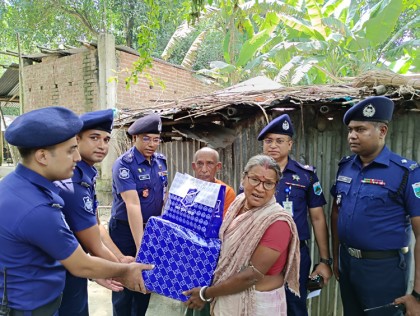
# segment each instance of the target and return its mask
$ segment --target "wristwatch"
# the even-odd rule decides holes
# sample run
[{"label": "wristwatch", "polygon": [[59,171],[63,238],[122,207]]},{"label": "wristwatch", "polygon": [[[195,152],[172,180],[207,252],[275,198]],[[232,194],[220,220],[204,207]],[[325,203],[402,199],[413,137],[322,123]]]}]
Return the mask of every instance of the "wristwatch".
[{"label": "wristwatch", "polygon": [[420,301],[420,294],[418,293],[413,289],[411,295],[418,301]]},{"label": "wristwatch", "polygon": [[333,262],[332,258],[324,259],[326,258],[320,258],[320,262],[328,265],[331,266]]}]

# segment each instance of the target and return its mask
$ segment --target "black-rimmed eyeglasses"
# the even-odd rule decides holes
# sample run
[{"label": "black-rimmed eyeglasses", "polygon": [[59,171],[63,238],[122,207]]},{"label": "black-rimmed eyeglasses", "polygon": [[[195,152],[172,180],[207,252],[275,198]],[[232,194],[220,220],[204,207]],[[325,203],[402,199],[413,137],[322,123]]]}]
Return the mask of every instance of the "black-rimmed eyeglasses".
[{"label": "black-rimmed eyeglasses", "polygon": [[268,190],[272,190],[276,185],[277,184],[276,182],[266,181],[262,181],[257,178],[246,175],[247,178],[250,185],[256,187],[262,183],[263,184],[263,188],[268,191]]}]

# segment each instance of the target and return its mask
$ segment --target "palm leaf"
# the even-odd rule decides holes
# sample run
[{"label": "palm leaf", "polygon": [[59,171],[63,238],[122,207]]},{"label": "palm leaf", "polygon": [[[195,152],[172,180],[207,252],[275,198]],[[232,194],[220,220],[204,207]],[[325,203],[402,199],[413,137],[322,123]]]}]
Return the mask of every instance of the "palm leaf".
[{"label": "palm leaf", "polygon": [[290,82],[289,77],[291,77],[293,69],[295,68],[297,64],[299,64],[303,61],[303,57],[301,56],[295,56],[287,63],[281,68],[279,72],[276,76],[274,80],[277,82],[287,84],[285,85],[290,85]]},{"label": "palm leaf", "polygon": [[353,36],[351,31],[343,22],[338,19],[334,17],[331,16],[323,19],[323,23],[331,29],[337,32],[343,36],[347,37],[351,37]]},{"label": "palm leaf", "polygon": [[[168,60],[172,54],[178,44],[189,35],[196,30],[199,24],[189,24],[188,21],[183,21],[178,27],[174,33],[171,37],[169,41],[161,55],[161,59]],[[202,21],[210,19],[215,13],[220,11],[220,9],[214,7],[208,6],[200,18]]]},{"label": "palm leaf", "polygon": [[308,14],[312,27],[317,30],[320,34],[322,34],[325,39],[326,36],[326,31],[324,26],[323,25],[322,20],[322,16],[321,11],[318,5],[315,0],[308,0],[306,3],[307,11],[308,9]]},{"label": "palm leaf", "polygon": [[291,84],[294,85],[298,85],[301,81],[313,67],[313,65],[317,63],[317,60],[315,59],[308,59],[310,60],[305,60],[304,63],[301,64],[296,67],[292,76],[291,80]]},{"label": "palm leaf", "polygon": [[162,60],[168,60],[169,58],[172,54],[178,44],[190,34],[194,31],[195,31],[195,26],[191,26],[187,21],[183,21],[181,25],[180,24],[174,33],[171,37],[169,41],[161,55]]},{"label": "palm leaf", "polygon": [[182,66],[188,69],[192,69],[192,66],[195,62],[197,58],[197,54],[199,49],[200,48],[205,36],[207,33],[207,31],[202,31],[196,38],[190,47],[183,60],[181,64],[181,66]]},{"label": "palm leaf", "polygon": [[[371,41],[372,45],[376,46],[383,42],[385,38],[388,38],[392,33],[397,23],[402,10],[402,0],[390,0],[388,1],[384,1],[378,4],[378,9],[375,5],[376,10],[373,9],[373,13],[369,21],[367,21],[365,25],[366,33],[366,38]],[[379,4],[381,4],[380,8]]]}]

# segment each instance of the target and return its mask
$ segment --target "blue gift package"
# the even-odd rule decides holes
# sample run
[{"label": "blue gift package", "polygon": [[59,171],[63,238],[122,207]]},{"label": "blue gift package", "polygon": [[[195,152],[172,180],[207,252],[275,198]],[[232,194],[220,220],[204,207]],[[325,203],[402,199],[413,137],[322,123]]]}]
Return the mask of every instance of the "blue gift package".
[{"label": "blue gift package", "polygon": [[219,231],[223,218],[223,212],[226,186],[197,179],[185,174],[177,173],[174,179],[169,192],[169,196],[165,205],[162,217],[172,222],[177,223],[196,232],[204,237],[211,238],[218,238]]},{"label": "blue gift package", "polygon": [[204,238],[194,231],[182,226],[159,217],[151,217],[147,223],[139,252],[135,261],[150,264],[154,264],[155,268],[151,270],[146,270],[142,272],[143,277],[147,290],[184,302],[189,298],[181,294],[182,292],[193,288],[207,285],[211,285],[213,274],[217,264],[221,244],[219,239],[215,238]]}]

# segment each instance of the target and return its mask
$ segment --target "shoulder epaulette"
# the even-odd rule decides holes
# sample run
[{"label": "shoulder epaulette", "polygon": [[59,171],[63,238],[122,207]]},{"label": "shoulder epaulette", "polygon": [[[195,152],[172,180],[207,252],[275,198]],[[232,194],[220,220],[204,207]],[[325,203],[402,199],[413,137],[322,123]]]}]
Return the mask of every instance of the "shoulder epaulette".
[{"label": "shoulder epaulette", "polygon": [[355,156],[353,155],[347,155],[349,156],[344,156],[339,162],[338,164],[340,165],[347,162],[353,158]]},{"label": "shoulder epaulette", "polygon": [[295,161],[297,166],[301,168],[302,169],[316,173],[314,172],[316,172],[316,168],[314,166],[308,165],[304,165],[296,161]]},{"label": "shoulder epaulette", "polygon": [[156,154],[156,158],[163,159],[163,160],[167,160],[166,156],[161,153],[156,153],[155,156]]},{"label": "shoulder epaulette", "polygon": [[124,155],[123,153],[122,160],[127,163],[131,163],[132,162],[134,158],[134,154],[133,149],[128,150]]},{"label": "shoulder epaulette", "polygon": [[419,166],[417,162],[412,160],[407,159],[396,154],[392,152],[390,158],[391,161],[405,169],[412,171],[413,170],[417,169]]}]

